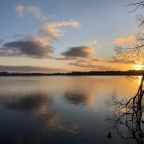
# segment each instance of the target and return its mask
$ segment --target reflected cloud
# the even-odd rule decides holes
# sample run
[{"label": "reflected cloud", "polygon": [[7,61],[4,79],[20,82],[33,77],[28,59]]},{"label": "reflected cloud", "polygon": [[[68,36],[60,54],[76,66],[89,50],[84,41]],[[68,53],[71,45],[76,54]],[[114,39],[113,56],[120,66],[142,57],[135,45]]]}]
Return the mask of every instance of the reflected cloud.
[{"label": "reflected cloud", "polygon": [[37,122],[42,126],[46,128],[53,129],[57,129],[59,125],[58,119],[58,115],[55,111],[55,113],[47,114],[47,116],[42,119],[41,119]]},{"label": "reflected cloud", "polygon": [[66,100],[70,103],[75,105],[84,106],[88,106],[90,109],[95,103],[95,99],[96,93],[92,93],[80,92],[76,91],[78,92],[66,92],[64,95],[65,100]]},{"label": "reflected cloud", "polygon": [[12,99],[9,101],[3,103],[4,107],[8,108],[9,109],[14,109],[23,111],[29,113],[37,114],[41,114],[45,113],[46,108],[45,107],[49,106],[47,105],[52,103],[52,97],[48,95],[41,93],[33,93],[25,96],[20,97],[16,97]]},{"label": "reflected cloud", "polygon": [[[90,135],[85,135],[89,138],[92,133],[97,134],[97,127],[104,123],[99,123],[99,114],[104,114],[102,110],[107,110],[104,104],[104,99],[105,101],[107,95],[111,94],[111,92],[116,91],[119,95],[123,95],[130,96],[135,92],[134,85],[136,85],[133,79],[129,79],[124,77],[96,77],[94,76],[90,77],[23,77],[19,78],[11,77],[1,78],[0,90],[1,126],[1,135],[4,129],[4,134],[9,134],[10,137],[3,138],[7,140],[17,138],[18,143],[22,143],[23,139],[25,143],[37,143],[36,140],[40,143],[45,143],[45,140],[49,139],[54,138],[53,141],[57,140],[55,136],[63,134],[69,135],[73,137],[74,136],[83,136],[89,132]],[[20,135],[13,135],[13,127],[15,130]],[[84,119],[85,117],[89,117],[88,119]],[[105,126],[101,128],[105,130]],[[3,126],[3,122],[6,124]],[[75,109],[70,109],[73,107]]]},{"label": "reflected cloud", "polygon": [[60,119],[59,121],[59,116],[57,112],[53,112],[55,113],[50,113],[46,115],[46,117],[41,118],[38,120],[38,124],[43,127],[51,130],[58,131],[64,131],[70,133],[77,134],[79,129],[79,126],[76,124],[68,124],[70,125],[61,124]]},{"label": "reflected cloud", "polygon": [[[43,127],[50,130],[58,130],[65,131],[71,133],[77,133],[78,131],[78,126],[75,125],[77,124],[70,124],[69,126],[65,126],[65,124],[61,124],[60,120],[59,119],[59,113],[53,107],[53,99],[52,95],[38,92],[39,93],[29,93],[20,97],[19,96],[15,96],[13,97],[12,95],[7,97],[0,97],[1,98],[1,102],[0,103],[4,108],[12,110],[16,110],[24,112],[29,115],[36,118],[36,123],[43,128]],[[6,99],[9,98],[8,100]]]},{"label": "reflected cloud", "polygon": [[84,105],[88,104],[87,103],[87,95],[85,93],[79,92],[67,92],[64,94],[64,98],[69,102],[73,104]]}]

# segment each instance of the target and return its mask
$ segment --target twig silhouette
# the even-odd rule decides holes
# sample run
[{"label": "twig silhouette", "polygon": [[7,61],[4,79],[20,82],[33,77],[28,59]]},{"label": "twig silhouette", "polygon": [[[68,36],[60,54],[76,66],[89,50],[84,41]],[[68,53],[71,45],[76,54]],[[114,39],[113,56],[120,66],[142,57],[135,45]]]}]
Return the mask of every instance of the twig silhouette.
[{"label": "twig silhouette", "polygon": [[[143,87],[144,83],[144,74],[141,79],[141,83],[140,84],[137,92],[136,95],[129,99],[128,101],[115,99],[113,102],[116,107],[115,109],[113,121],[114,121],[113,126],[114,127],[116,128],[117,132],[121,138],[126,139],[135,139],[138,144],[143,144],[144,133],[142,127],[142,123],[144,122],[142,118],[144,110],[143,101],[144,95],[144,91]],[[130,136],[126,136],[122,133],[120,129],[122,126],[126,126],[130,134]]]}]

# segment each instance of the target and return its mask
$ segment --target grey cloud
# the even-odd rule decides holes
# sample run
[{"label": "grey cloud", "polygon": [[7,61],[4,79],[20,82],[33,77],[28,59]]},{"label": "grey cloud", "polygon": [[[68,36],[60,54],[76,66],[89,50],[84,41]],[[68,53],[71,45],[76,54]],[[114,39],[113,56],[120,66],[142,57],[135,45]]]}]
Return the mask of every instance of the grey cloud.
[{"label": "grey cloud", "polygon": [[33,58],[48,58],[53,51],[52,52],[52,47],[48,45],[44,45],[41,43],[37,41],[33,40],[19,40],[21,41],[16,41],[4,43],[0,49],[0,56],[25,56]]},{"label": "grey cloud", "polygon": [[0,38],[0,45],[3,41],[2,38],[1,40]]},{"label": "grey cloud", "polygon": [[56,57],[53,59],[60,61],[69,61],[74,59],[71,57]]},{"label": "grey cloud", "polygon": [[43,20],[48,20],[46,19],[51,18],[54,16],[52,15],[48,15],[44,14],[40,8],[41,7],[31,6],[33,5],[29,6],[27,6],[20,4],[22,5],[17,5],[15,9],[17,17],[21,18],[26,14],[30,14],[36,18]]},{"label": "grey cloud", "polygon": [[10,37],[18,38],[23,37],[25,36],[22,34],[16,34]]},{"label": "grey cloud", "polygon": [[135,59],[130,58],[126,58],[117,56],[115,56],[111,57],[111,58],[106,60],[106,62],[112,63],[116,63],[127,64],[132,64],[133,63],[134,64],[135,63]]},{"label": "grey cloud", "polygon": [[64,72],[65,70],[64,69],[52,68],[39,67],[27,66],[6,66],[0,65],[0,71],[8,71],[19,72],[17,71],[22,72]]},{"label": "grey cloud", "polygon": [[86,63],[80,63],[77,61],[73,63],[69,63],[69,65],[71,65],[79,67],[86,68],[92,70],[117,70],[113,68],[108,66],[102,65],[97,65]]},{"label": "grey cloud", "polygon": [[69,57],[78,58],[76,57],[81,58],[87,58],[92,56],[93,54],[94,56],[94,49],[90,47],[86,46],[78,46],[80,47],[76,47],[68,48],[70,49],[66,51],[61,54],[66,57]]}]

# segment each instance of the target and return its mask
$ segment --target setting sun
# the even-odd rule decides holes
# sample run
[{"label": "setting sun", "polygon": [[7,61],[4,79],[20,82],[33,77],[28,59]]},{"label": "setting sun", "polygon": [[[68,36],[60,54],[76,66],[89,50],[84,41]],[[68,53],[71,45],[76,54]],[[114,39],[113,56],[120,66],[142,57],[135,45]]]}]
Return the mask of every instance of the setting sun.
[{"label": "setting sun", "polygon": [[135,66],[134,64],[134,69],[137,70],[142,70],[144,66],[141,64],[136,64]]}]

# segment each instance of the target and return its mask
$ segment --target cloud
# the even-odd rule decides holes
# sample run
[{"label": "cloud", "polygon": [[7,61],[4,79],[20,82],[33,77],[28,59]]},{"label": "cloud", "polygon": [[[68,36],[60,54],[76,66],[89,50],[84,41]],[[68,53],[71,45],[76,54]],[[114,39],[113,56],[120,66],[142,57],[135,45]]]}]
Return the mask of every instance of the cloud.
[{"label": "cloud", "polygon": [[127,37],[119,37],[114,40],[114,43],[121,44],[132,42],[135,42],[136,40],[136,36],[134,35],[130,35]]},{"label": "cloud", "polygon": [[63,27],[69,26],[73,27],[77,27],[79,24],[78,22],[74,20],[69,20],[71,21],[64,21],[49,23],[44,24],[40,26],[40,31],[42,32],[36,35],[28,36],[22,40],[20,40],[9,42],[3,43],[0,47],[0,56],[22,56],[34,58],[50,58],[53,52],[53,48],[52,48],[51,44],[59,38],[63,31],[60,29]]},{"label": "cloud", "polygon": [[81,63],[77,61],[78,62],[70,63],[68,64],[79,67],[86,68],[86,69],[91,71],[92,70],[103,70],[101,71],[110,70],[115,70],[118,68],[114,68],[109,66],[97,64],[96,66],[96,64],[82,63]]},{"label": "cloud", "polygon": [[[135,59],[128,59],[124,57],[114,56],[108,58],[107,57],[103,58],[97,58],[93,57],[95,58],[77,59],[73,59],[73,61],[69,61],[68,64],[73,66],[75,67],[79,67],[81,69],[85,71],[86,70],[90,71],[93,70],[119,70],[123,69],[124,70],[128,70],[131,66],[131,65],[136,63]],[[78,68],[74,68],[76,69]]]},{"label": "cloud", "polygon": [[32,14],[33,16],[39,19],[45,20],[52,17],[53,16],[49,16],[44,14],[43,13],[39,7],[31,6],[30,5],[27,9],[28,13]]},{"label": "cloud", "polygon": [[44,40],[41,39],[37,37],[32,37],[34,38],[30,38],[25,40],[21,40],[9,42],[4,43],[0,49],[0,56],[25,56],[33,58],[49,58],[53,51],[51,46],[47,45]]},{"label": "cloud", "polygon": [[0,71],[4,71],[17,72],[50,72],[48,73],[55,72],[65,72],[65,69],[53,68],[41,67],[27,66],[6,66],[0,65]]},{"label": "cloud", "polygon": [[17,5],[15,9],[16,11],[17,16],[20,18],[22,18],[24,16],[25,8],[23,5]]},{"label": "cloud", "polygon": [[94,56],[95,55],[95,51],[94,48],[87,46],[78,46],[80,47],[76,47],[68,48],[70,49],[66,51],[61,54],[66,57],[77,58],[90,58]]},{"label": "cloud", "polygon": [[88,41],[86,44],[87,46],[94,47],[98,46],[99,44],[98,40],[94,39],[95,40]]},{"label": "cloud", "polygon": [[[10,93],[0,97],[0,104],[5,108],[9,110],[19,111],[23,112],[28,115],[40,117],[33,122],[37,123],[41,128],[45,128],[53,130],[58,130],[65,131],[71,133],[78,133],[79,128],[77,124],[73,123],[67,126],[59,121],[59,113],[53,107],[53,95],[52,95],[49,93],[45,93],[41,91],[39,92],[35,91],[31,91],[24,94],[22,92],[20,97],[18,93]],[[26,129],[28,129],[29,125],[25,125]],[[30,143],[28,142],[24,141],[27,143]],[[36,136],[34,135],[33,135],[34,137]],[[38,141],[40,140],[38,139],[37,139]]]},{"label": "cloud", "polygon": [[40,27],[40,31],[47,37],[49,41],[57,40],[63,36],[65,34],[63,34],[64,32],[60,29],[63,27],[75,27],[75,28],[79,26],[80,24],[78,21],[74,20],[70,20],[68,21],[64,21],[54,22],[42,24]]},{"label": "cloud", "polygon": [[4,40],[2,39],[0,39],[0,44],[3,43]]},{"label": "cloud", "polygon": [[109,58],[108,57],[105,61],[110,63],[114,63],[125,64],[134,64],[136,59],[133,59],[133,56],[131,59],[130,57],[128,58],[124,55],[116,55],[118,56],[113,56]]},{"label": "cloud", "polygon": [[100,59],[95,58],[93,59],[81,59],[74,62],[69,63],[69,65],[72,65],[78,67],[86,68],[90,70],[110,70],[114,69],[101,63],[103,61],[98,60]]},{"label": "cloud", "polygon": [[31,6],[17,5],[15,9],[16,13],[19,18],[22,18],[23,17],[25,13],[30,14],[36,18],[43,20],[47,20],[49,18],[54,17],[51,15],[47,15],[42,12],[40,8],[35,6]]}]

